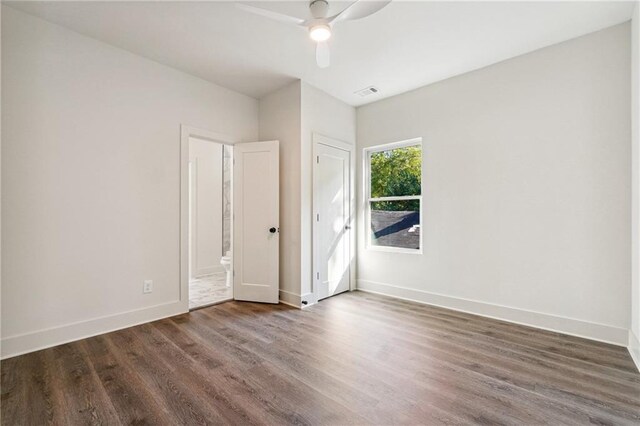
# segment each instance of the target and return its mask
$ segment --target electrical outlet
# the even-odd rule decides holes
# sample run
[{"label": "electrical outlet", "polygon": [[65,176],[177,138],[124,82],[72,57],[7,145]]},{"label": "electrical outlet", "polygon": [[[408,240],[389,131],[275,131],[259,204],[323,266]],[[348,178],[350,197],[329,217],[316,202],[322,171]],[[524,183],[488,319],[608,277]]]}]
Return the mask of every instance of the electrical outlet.
[{"label": "electrical outlet", "polygon": [[151,280],[145,280],[143,286],[143,293],[148,294],[146,293],[151,293],[153,290],[153,281]]}]

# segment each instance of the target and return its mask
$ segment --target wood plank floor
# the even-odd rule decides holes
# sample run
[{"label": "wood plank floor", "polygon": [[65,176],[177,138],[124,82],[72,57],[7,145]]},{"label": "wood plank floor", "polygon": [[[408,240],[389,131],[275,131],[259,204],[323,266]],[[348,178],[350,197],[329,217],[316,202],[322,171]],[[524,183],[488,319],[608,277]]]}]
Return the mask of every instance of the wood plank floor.
[{"label": "wood plank floor", "polygon": [[335,296],[303,311],[283,306],[231,302],[151,323],[5,360],[1,363],[2,425],[165,424],[298,424],[302,425],[419,424],[640,424],[640,378],[626,349],[424,305],[358,292]]}]

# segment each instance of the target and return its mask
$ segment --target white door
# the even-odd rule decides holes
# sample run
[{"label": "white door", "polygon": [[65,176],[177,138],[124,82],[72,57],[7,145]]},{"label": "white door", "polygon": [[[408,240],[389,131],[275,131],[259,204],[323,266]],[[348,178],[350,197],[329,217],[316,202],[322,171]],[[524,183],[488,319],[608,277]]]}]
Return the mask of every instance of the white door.
[{"label": "white door", "polygon": [[316,147],[316,158],[314,184],[316,211],[316,223],[314,236],[316,255],[316,280],[318,300],[349,290],[350,286],[350,196],[350,171],[351,167],[350,152],[336,147],[318,143]]},{"label": "white door", "polygon": [[271,303],[278,303],[279,299],[279,141],[242,143],[234,145],[234,254],[234,298],[238,300]]}]

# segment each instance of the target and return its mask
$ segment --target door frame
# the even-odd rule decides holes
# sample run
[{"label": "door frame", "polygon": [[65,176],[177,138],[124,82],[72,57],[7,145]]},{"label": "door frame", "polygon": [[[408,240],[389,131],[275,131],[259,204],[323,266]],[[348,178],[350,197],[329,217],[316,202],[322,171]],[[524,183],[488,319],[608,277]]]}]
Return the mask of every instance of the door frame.
[{"label": "door frame", "polygon": [[318,237],[319,233],[316,217],[318,213],[318,196],[319,192],[318,171],[318,145],[325,145],[345,151],[349,153],[349,165],[350,169],[349,176],[349,217],[347,222],[350,226],[349,233],[349,254],[350,258],[349,265],[349,291],[356,290],[356,284],[355,280],[356,274],[356,221],[355,176],[355,145],[333,138],[316,133],[312,133],[313,151],[313,181],[312,236],[313,266],[312,287],[313,303],[319,302],[319,286],[318,275],[320,263],[319,248],[320,241]]},{"label": "door frame", "polygon": [[[181,132],[180,147],[180,265],[179,269],[180,281],[180,293],[179,302],[182,309],[185,313],[189,311],[189,201],[189,139],[192,137],[226,145],[235,145],[236,141],[231,136],[195,127],[182,124],[180,128]],[[231,248],[233,251],[233,226],[231,230]],[[233,269],[233,257],[232,259],[232,271]]]}]

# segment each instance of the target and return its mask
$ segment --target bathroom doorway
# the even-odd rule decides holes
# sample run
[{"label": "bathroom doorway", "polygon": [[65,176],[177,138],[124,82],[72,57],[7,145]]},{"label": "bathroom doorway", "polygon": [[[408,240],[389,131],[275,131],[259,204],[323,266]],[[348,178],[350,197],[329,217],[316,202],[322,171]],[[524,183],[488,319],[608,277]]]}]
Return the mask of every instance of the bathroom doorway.
[{"label": "bathroom doorway", "polygon": [[232,184],[233,146],[197,137],[189,137],[188,188],[189,200],[188,255],[189,299],[189,309],[195,309],[233,299],[232,255],[233,227],[232,197],[233,191]]}]

